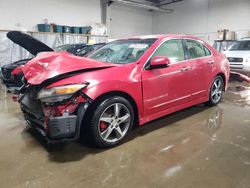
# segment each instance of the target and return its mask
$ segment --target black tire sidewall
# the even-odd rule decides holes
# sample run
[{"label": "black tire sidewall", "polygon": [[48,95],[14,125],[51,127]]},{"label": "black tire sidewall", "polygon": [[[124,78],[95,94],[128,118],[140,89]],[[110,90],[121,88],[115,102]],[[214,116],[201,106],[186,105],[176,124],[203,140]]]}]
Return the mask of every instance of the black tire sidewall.
[{"label": "black tire sidewall", "polygon": [[[117,96],[112,96],[114,97],[109,97],[105,99],[101,100],[95,104],[95,106],[92,111],[92,117],[90,118],[89,127],[91,135],[91,138],[93,141],[98,147],[105,148],[113,147],[119,145],[124,139],[130,131],[133,126],[134,122],[134,111],[132,106],[128,100],[123,97]],[[121,139],[115,142],[107,142],[104,140],[102,138],[99,133],[99,120],[101,115],[106,108],[115,103],[120,103],[126,106],[130,112],[130,124],[127,132],[125,136]]]},{"label": "black tire sidewall", "polygon": [[[225,85],[224,82],[223,78],[220,76],[216,76],[213,80],[210,87],[209,98],[209,102],[208,100],[209,105],[214,106],[221,102],[224,90]],[[217,80],[220,79],[222,84],[222,93],[221,97],[219,101],[215,103],[212,98],[212,88],[214,84],[215,81]]]}]

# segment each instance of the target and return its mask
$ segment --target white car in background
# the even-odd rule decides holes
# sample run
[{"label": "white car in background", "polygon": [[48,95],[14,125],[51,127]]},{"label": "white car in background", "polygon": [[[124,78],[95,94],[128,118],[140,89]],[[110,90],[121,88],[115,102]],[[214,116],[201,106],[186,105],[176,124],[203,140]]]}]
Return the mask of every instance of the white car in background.
[{"label": "white car in background", "polygon": [[241,72],[250,73],[250,38],[244,38],[238,41],[227,49],[224,53],[228,59],[230,64],[230,70],[232,71]]}]

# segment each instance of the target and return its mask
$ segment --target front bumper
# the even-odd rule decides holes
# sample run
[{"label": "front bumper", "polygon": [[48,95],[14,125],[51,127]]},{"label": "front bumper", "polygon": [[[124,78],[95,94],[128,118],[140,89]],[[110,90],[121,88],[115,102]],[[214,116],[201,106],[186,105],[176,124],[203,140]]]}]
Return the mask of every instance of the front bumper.
[{"label": "front bumper", "polygon": [[[72,141],[77,140],[80,136],[80,131],[84,115],[90,103],[87,102],[79,104],[74,114],[71,114],[65,113],[61,116],[55,117],[51,117],[46,120],[45,119],[42,115],[38,114],[39,113],[32,112],[24,105],[21,104],[21,108],[23,112],[24,116],[25,119],[28,124],[29,128],[36,130],[39,134],[43,136],[47,143],[63,143]],[[44,126],[44,122],[46,121],[47,127]]]},{"label": "front bumper", "polygon": [[74,136],[76,132],[76,124],[77,116],[75,115],[70,115],[67,113],[66,113],[62,115],[64,116],[57,117],[53,117],[49,118],[48,123],[48,136],[52,139],[57,139],[74,137]]}]

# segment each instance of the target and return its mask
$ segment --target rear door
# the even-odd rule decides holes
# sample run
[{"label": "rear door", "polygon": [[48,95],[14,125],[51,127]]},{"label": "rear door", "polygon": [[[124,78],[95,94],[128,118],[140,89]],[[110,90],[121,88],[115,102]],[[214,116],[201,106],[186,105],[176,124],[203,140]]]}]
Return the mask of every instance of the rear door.
[{"label": "rear door", "polygon": [[210,51],[202,42],[196,40],[190,39],[185,39],[184,42],[189,56],[189,60],[192,65],[192,73],[195,78],[196,78],[196,82],[190,83],[191,84],[193,89],[192,98],[195,100],[206,96],[207,92],[210,87],[211,78],[211,74],[213,70],[214,66],[214,62],[215,60]]}]

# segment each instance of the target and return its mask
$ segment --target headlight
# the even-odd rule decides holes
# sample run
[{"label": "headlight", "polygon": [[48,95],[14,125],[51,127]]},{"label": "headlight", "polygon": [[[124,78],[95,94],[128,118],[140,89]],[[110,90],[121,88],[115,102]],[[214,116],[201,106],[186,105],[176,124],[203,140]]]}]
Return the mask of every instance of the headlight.
[{"label": "headlight", "polygon": [[43,89],[38,93],[38,97],[37,98],[41,100],[43,102],[59,102],[69,98],[75,93],[80,90],[86,87],[88,85],[86,84],[76,84],[72,85],[60,86],[47,89]]},{"label": "headlight", "polygon": [[250,62],[250,57],[248,57],[247,59],[246,57],[246,62]]}]

